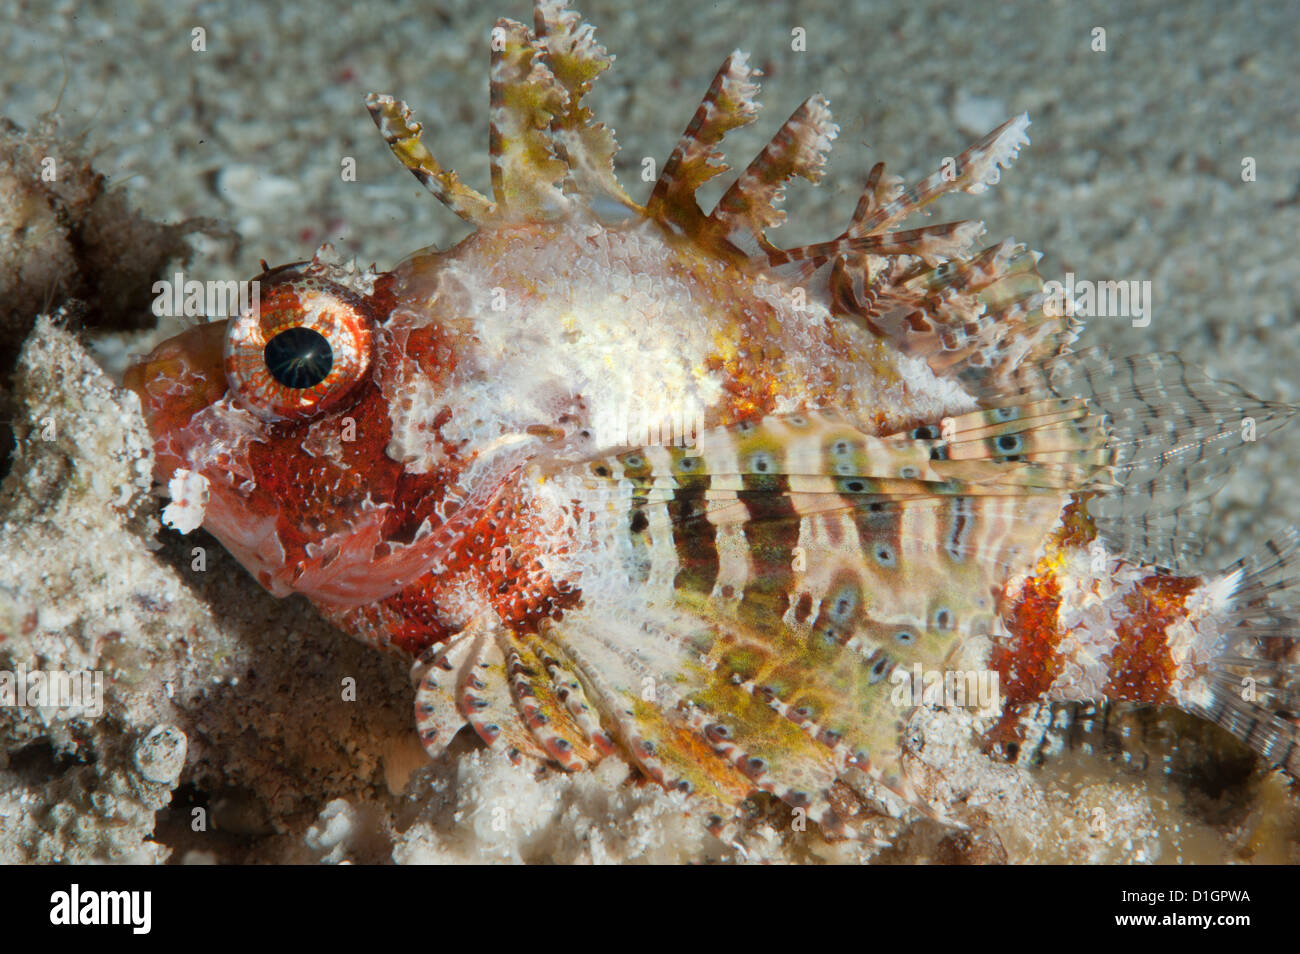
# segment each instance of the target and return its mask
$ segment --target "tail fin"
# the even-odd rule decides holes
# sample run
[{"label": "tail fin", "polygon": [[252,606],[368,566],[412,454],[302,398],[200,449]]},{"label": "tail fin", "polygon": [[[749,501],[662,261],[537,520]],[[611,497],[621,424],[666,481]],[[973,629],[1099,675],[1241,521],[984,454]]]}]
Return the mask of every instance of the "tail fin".
[{"label": "tail fin", "polygon": [[1283,539],[1268,542],[1260,552],[1229,567],[1229,574],[1241,573],[1234,596],[1223,652],[1210,663],[1204,676],[1208,691],[1186,709],[1216,723],[1263,756],[1272,765],[1300,780],[1300,531],[1292,529]]}]

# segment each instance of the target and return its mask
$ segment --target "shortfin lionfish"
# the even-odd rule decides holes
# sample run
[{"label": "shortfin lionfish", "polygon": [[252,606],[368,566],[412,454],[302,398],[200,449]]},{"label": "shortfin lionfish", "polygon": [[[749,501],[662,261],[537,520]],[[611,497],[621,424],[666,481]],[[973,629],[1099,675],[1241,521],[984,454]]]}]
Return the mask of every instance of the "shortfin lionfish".
[{"label": "shortfin lionfish", "polygon": [[1300,768],[1293,645],[1297,583],[1294,533],[1221,571],[1192,569],[1205,504],[1241,446],[1274,432],[1295,410],[1210,379],[1168,353],[1117,358],[1076,344],[1079,322],[1046,300],[1035,253],[1011,239],[980,247],[981,222],[903,225],[945,194],[985,192],[1028,141],[1025,114],[1011,119],[911,187],[875,164],[843,231],[824,242],[783,249],[772,239],[787,181],[818,181],[837,129],[823,96],[806,99],[707,212],[696,190],[726,169],[718,147],[728,132],[756,119],[759,72],[739,50],[726,58],[642,205],[614,176],[615,137],[583,101],[613,59],[562,0],[537,0],[533,27],[501,19],[491,33],[491,196],[478,192],[436,162],[406,104],[373,94],[367,107],[398,160],[475,231],[449,250],[424,249],[387,271],[358,272],[321,257],[261,273],[259,307],[168,340],[128,373],[156,437],[156,478],[208,493],[202,522],[272,594],[302,593],[343,630],[415,659],[417,731],[430,753],[439,753],[466,723],[491,747],[573,771],[616,757],[684,799],[715,831],[726,833],[751,794],[769,792],[831,833],[853,833],[842,793],[884,790],[937,815],[910,779],[904,735],[920,698],[898,699],[913,670],[996,674],[1001,712],[1048,700],[1117,700],[1178,707],[1217,723],[1293,776]]}]

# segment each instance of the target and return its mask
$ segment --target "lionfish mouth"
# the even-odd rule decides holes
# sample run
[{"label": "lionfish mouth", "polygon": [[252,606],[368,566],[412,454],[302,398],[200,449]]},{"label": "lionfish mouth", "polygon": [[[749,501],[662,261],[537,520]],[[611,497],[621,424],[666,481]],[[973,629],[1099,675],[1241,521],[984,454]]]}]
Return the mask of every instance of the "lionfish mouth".
[{"label": "lionfish mouth", "polygon": [[[222,362],[228,321],[214,321],[200,324],[160,344],[149,354],[126,370],[123,385],[139,397],[145,418],[156,441],[188,423],[195,414],[218,400],[226,393],[227,384]],[[161,480],[171,475],[162,471],[168,463],[174,470],[175,463],[162,460],[161,454],[154,471]]]}]

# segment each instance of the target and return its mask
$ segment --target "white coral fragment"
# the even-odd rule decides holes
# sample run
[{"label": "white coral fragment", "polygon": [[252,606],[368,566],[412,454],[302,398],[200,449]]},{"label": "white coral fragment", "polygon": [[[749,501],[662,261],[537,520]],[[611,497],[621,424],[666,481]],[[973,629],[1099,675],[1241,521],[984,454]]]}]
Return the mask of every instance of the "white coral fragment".
[{"label": "white coral fragment", "polygon": [[182,534],[187,534],[198,528],[203,522],[209,497],[209,481],[201,474],[183,469],[177,469],[173,474],[168,485],[168,491],[171,501],[162,511],[162,520],[164,524]]}]

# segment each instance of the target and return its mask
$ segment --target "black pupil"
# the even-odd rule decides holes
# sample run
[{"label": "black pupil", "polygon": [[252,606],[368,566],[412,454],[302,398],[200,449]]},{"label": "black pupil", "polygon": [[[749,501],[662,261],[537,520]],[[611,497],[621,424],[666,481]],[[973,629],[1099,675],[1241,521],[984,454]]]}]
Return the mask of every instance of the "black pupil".
[{"label": "black pupil", "polygon": [[264,357],[267,368],[274,379],[286,388],[305,389],[317,385],[327,377],[333,362],[332,350],[326,338],[313,329],[300,326],[287,329],[275,335],[265,346]]}]

